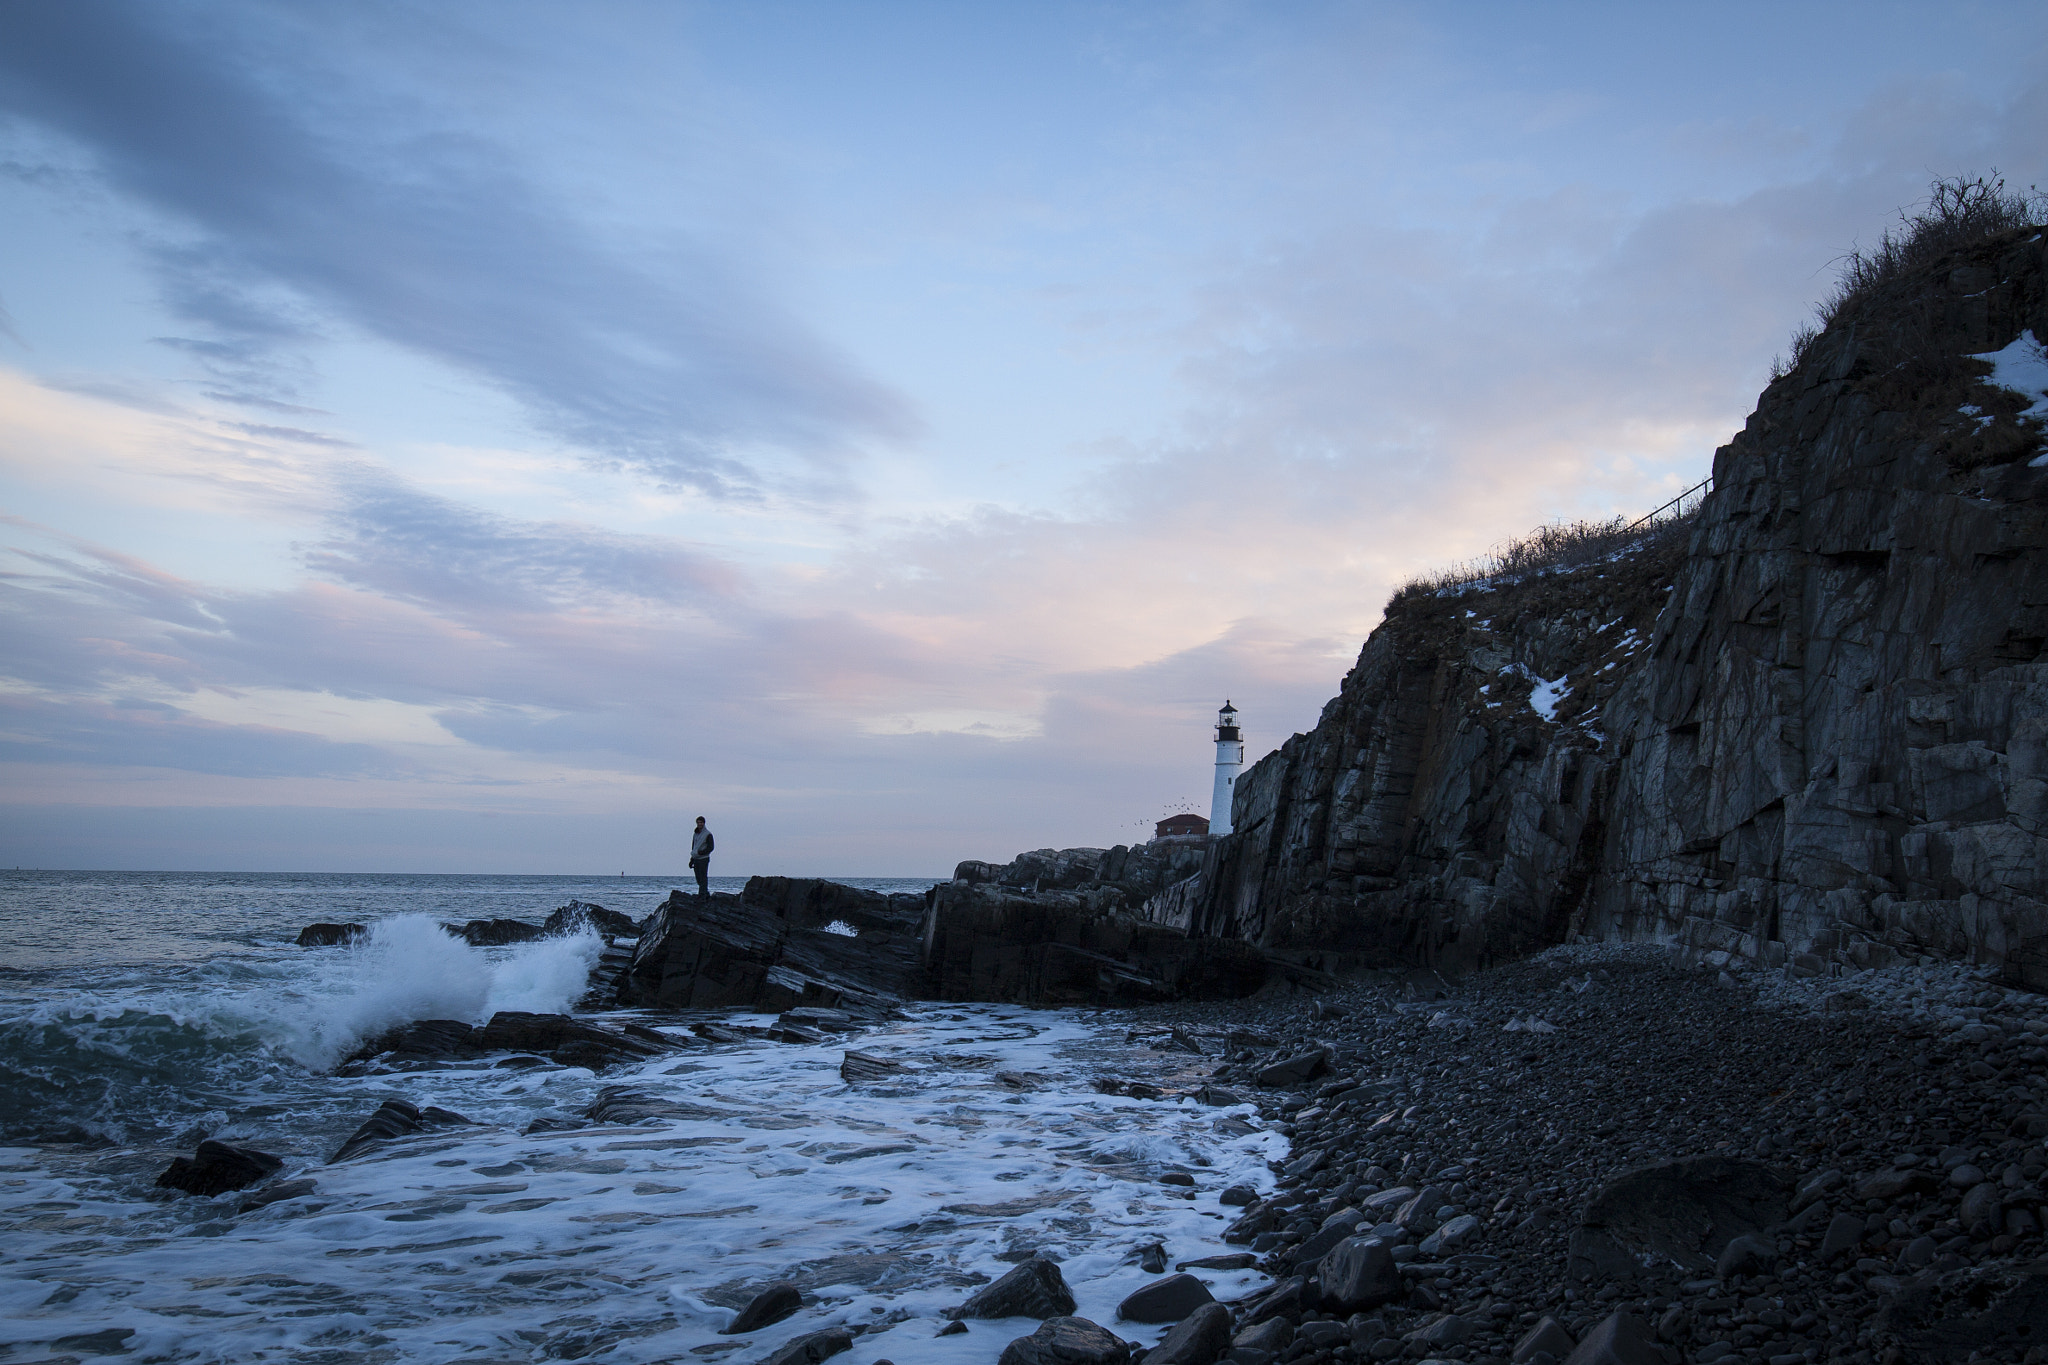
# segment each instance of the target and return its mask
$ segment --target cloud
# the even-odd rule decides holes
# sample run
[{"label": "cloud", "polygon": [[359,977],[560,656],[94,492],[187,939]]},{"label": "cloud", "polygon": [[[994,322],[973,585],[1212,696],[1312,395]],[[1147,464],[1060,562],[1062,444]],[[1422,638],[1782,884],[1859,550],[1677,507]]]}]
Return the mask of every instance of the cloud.
[{"label": "cloud", "polygon": [[126,768],[161,768],[246,778],[279,777],[360,777],[389,774],[395,766],[389,755],[368,744],[336,744],[313,735],[270,726],[222,723],[195,718],[161,703],[131,699],[112,702],[59,701],[0,694],[0,760],[8,763],[105,765]]},{"label": "cloud", "polygon": [[294,77],[318,85],[326,73],[258,71],[238,60],[237,27],[262,20],[249,11],[82,1],[0,6],[0,108],[84,143],[110,182],[200,236],[155,247],[168,303],[202,335],[163,339],[196,358],[221,381],[217,396],[260,407],[293,403],[306,378],[305,350],[321,333],[311,309],[477,376],[521,401],[544,428],[608,461],[677,485],[738,497],[763,488],[762,451],[793,451],[828,479],[858,442],[901,437],[916,425],[904,400],[865,376],[756,285],[744,262],[708,247],[672,249],[660,271],[608,249],[562,204],[530,185],[500,149],[473,136],[424,131],[378,144],[349,127],[347,110],[294,89]]},{"label": "cloud", "polygon": [[336,519],[336,533],[309,550],[304,562],[326,577],[408,601],[427,602],[457,614],[483,610],[566,610],[586,612],[627,601],[706,611],[721,606],[740,586],[731,568],[665,538],[629,536],[577,524],[516,522],[418,492],[393,479],[363,469],[346,486],[347,503]]}]

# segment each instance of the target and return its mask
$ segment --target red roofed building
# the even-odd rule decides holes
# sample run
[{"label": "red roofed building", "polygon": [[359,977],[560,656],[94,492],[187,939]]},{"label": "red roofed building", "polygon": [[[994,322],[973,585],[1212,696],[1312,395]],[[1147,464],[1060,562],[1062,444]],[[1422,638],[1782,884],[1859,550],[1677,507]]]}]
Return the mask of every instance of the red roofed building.
[{"label": "red roofed building", "polygon": [[1204,836],[1209,832],[1210,824],[1209,820],[1198,815],[1185,813],[1170,816],[1157,822],[1155,829],[1155,837],[1160,838],[1180,836]]}]

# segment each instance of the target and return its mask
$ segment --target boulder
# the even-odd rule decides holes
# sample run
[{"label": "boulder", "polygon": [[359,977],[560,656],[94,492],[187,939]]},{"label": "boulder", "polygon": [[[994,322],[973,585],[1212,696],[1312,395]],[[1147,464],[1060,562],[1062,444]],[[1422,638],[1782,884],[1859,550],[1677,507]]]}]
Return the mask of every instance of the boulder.
[{"label": "boulder", "polygon": [[1648,1326],[1640,1319],[1626,1312],[1616,1312],[1592,1328],[1564,1361],[1564,1365],[1666,1365],[1666,1358],[1658,1347]]},{"label": "boulder", "polygon": [[1511,1355],[1512,1365],[1523,1365],[1538,1354],[1546,1354],[1561,1362],[1569,1356],[1577,1344],[1570,1334],[1555,1317],[1544,1316],[1519,1339]]},{"label": "boulder", "polygon": [[1420,1246],[1422,1256],[1433,1258],[1437,1256],[1451,1254],[1456,1248],[1477,1236],[1482,1226],[1477,1215],[1464,1214],[1453,1217],[1424,1239]]},{"label": "boulder", "polygon": [[281,1168],[283,1161],[279,1157],[253,1149],[208,1140],[200,1142],[192,1158],[176,1157],[155,1182],[156,1186],[207,1197],[257,1184]]},{"label": "boulder", "polygon": [[1715,1268],[1716,1277],[1725,1280],[1744,1275],[1763,1273],[1776,1265],[1778,1253],[1775,1243],[1768,1239],[1746,1234],[1733,1238],[1717,1257]]},{"label": "boulder", "polygon": [[1267,1230],[1273,1219],[1273,1209],[1271,1205],[1256,1199],[1246,1207],[1244,1213],[1227,1226],[1222,1235],[1222,1240],[1231,1244],[1241,1244],[1248,1243]]},{"label": "boulder", "polygon": [[1324,1302],[1331,1310],[1348,1314],[1371,1309],[1403,1297],[1406,1292],[1390,1249],[1376,1237],[1354,1237],[1343,1242],[1327,1253],[1319,1264],[1316,1275]]},{"label": "boulder", "polygon": [[1146,1285],[1127,1296],[1116,1308],[1117,1319],[1142,1323],[1177,1323],[1205,1304],[1214,1303],[1213,1296],[1204,1282],[1192,1274],[1176,1273]]},{"label": "boulder", "polygon": [[1974,1239],[1985,1240],[2004,1231],[2004,1215],[2001,1187],[1993,1181],[1986,1180],[1974,1184],[1963,1197],[1957,1210],[1957,1221],[1965,1233]]},{"label": "boulder", "polygon": [[803,1336],[789,1342],[763,1359],[760,1365],[813,1365],[850,1348],[853,1341],[852,1334],[844,1328],[833,1327]]},{"label": "boulder", "polygon": [[1229,1343],[1233,1349],[1240,1348],[1278,1354],[1293,1342],[1295,1331],[1294,1323],[1282,1315],[1262,1319],[1238,1332]]},{"label": "boulder", "polygon": [[366,935],[368,931],[364,925],[356,923],[322,923],[311,924],[301,930],[295,944],[300,947],[338,946],[355,942]]},{"label": "boulder", "polygon": [[1437,1185],[1426,1185],[1396,1211],[1393,1221],[1403,1228],[1429,1230],[1436,1226],[1436,1210],[1449,1203],[1449,1194]]},{"label": "boulder", "polygon": [[1269,1064],[1257,1073],[1257,1084],[1271,1088],[1298,1087],[1328,1071],[1330,1054],[1326,1048],[1303,1053]]},{"label": "boulder", "polygon": [[1088,1319],[1070,1316],[1051,1317],[1030,1335],[1012,1340],[1000,1355],[998,1365],[1126,1365],[1130,1353],[1127,1343]]},{"label": "boulder", "polygon": [[1308,1297],[1308,1277],[1297,1275],[1278,1283],[1271,1291],[1256,1301],[1246,1310],[1242,1321],[1244,1326],[1250,1326],[1275,1317],[1293,1318],[1312,1305],[1306,1301]]},{"label": "boulder", "polygon": [[1219,1303],[1211,1302],[1197,1308],[1172,1328],[1158,1346],[1143,1357],[1143,1365],[1211,1365],[1231,1342],[1231,1317],[1229,1309]]},{"label": "boulder", "polygon": [[1431,1348],[1429,1354],[1435,1354],[1434,1348],[1446,1348],[1461,1345],[1479,1329],[1472,1321],[1457,1314],[1444,1314],[1406,1334],[1405,1340]]},{"label": "boulder", "polygon": [[1325,1254],[1356,1232],[1364,1216],[1358,1209],[1344,1209],[1332,1214],[1323,1222],[1322,1226],[1296,1249],[1291,1256],[1294,1267],[1298,1269],[1321,1260]]},{"label": "boulder", "polygon": [[1040,1257],[1033,1257],[978,1291],[957,1307],[945,1311],[944,1316],[954,1319],[996,1319],[1022,1316],[1056,1320],[1076,1311],[1075,1300],[1056,1263]]},{"label": "boulder", "polygon": [[1818,1252],[1818,1258],[1824,1265],[1859,1246],[1865,1234],[1866,1228],[1865,1220],[1861,1217],[1844,1213],[1838,1214],[1831,1220],[1823,1237]]},{"label": "boulder", "polygon": [[738,1335],[754,1331],[787,1318],[802,1307],[802,1296],[796,1285],[788,1281],[775,1281],[756,1294],[727,1327],[721,1330],[722,1335]]}]

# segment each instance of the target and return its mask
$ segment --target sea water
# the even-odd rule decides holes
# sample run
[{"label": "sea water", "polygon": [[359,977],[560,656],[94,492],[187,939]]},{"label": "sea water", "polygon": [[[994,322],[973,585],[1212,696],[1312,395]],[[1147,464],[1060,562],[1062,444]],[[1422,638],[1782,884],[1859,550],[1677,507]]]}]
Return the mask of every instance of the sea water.
[{"label": "sea water", "polygon": [[[1175,1261],[1224,1253],[1222,1187],[1271,1187],[1270,1163],[1287,1145],[1247,1108],[1117,1098],[1090,1084],[1101,1074],[1171,1083],[1188,1054],[1157,1051],[1124,1013],[913,1004],[882,1027],[821,1045],[702,1042],[688,1026],[709,1016],[612,1011],[671,1035],[682,1051],[610,1070],[476,1063],[346,1076],[335,1068],[365,1037],[413,1018],[483,1019],[497,1009],[568,1011],[603,945],[591,933],[496,949],[470,949],[438,925],[473,918],[539,919],[573,897],[642,917],[669,891],[667,883],[624,879],[0,873],[0,1358],[348,1362],[762,1360],[791,1339],[835,1325],[859,1330],[845,1365],[987,1365],[1034,1321],[971,1322],[966,1336],[937,1337],[943,1312],[1035,1250],[1056,1257],[1084,1315],[1147,1343],[1161,1331],[1115,1321],[1115,1304],[1149,1280],[1137,1252],[1157,1241]],[[312,1180],[309,1193],[240,1213],[250,1190],[203,1200],[153,1186],[169,1159],[208,1136],[283,1156],[277,1181]],[[340,1165],[327,1160],[377,1104],[392,1098],[456,1111],[474,1122],[401,1139]],[[690,1106],[691,1118],[568,1127],[607,1085]],[[739,1338],[721,1335],[737,1307],[775,1278],[797,1282],[807,1306],[786,1321]],[[361,921],[373,932],[353,947],[298,950],[296,930],[313,921]],[[849,1045],[905,1064],[887,1083],[851,1086],[838,1073]],[[1256,1272],[1201,1272],[1219,1298],[1260,1284]],[[920,890],[929,883],[847,879],[879,890]],[[1193,1191],[1159,1183],[1169,1169],[1193,1175]],[[725,1014],[722,1023],[766,1025],[771,1018]]]}]

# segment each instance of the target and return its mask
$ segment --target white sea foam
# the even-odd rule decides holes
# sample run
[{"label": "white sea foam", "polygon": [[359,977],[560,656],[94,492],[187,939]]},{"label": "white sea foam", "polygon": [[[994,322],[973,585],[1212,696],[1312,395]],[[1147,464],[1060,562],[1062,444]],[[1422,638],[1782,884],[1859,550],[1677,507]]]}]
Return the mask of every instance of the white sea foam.
[{"label": "white sea foam", "polygon": [[[1033,1321],[973,1322],[966,1337],[935,1338],[940,1312],[1035,1246],[1057,1255],[1083,1315],[1149,1342],[1160,1332],[1114,1321],[1115,1303],[1147,1280],[1133,1252],[1160,1239],[1174,1261],[1217,1254],[1228,1214],[1215,1197],[1231,1183],[1268,1188],[1286,1142],[1249,1113],[1102,1095],[1087,1083],[1099,1069],[1134,1074],[1171,1063],[1123,1042],[1124,1020],[987,1006],[927,1008],[854,1044],[909,1065],[893,1084],[851,1088],[837,1074],[844,1047],[759,1043],[696,1050],[622,1071],[453,1069],[321,1080],[336,1100],[361,1117],[387,1096],[447,1107],[488,1122],[399,1141],[364,1159],[327,1167],[288,1117],[243,1119],[241,1139],[299,1156],[280,1175],[316,1180],[316,1194],[238,1215],[239,1195],[166,1201],[148,1188],[167,1151],[0,1150],[0,1344],[27,1352],[76,1334],[127,1329],[130,1358],[233,1361],[286,1360],[498,1361],[579,1358],[648,1363],[733,1346],[732,1362],[755,1362],[791,1338],[834,1324],[866,1327],[844,1365],[987,1365]],[[602,1084],[625,1084],[702,1112],[638,1125],[521,1135],[526,1117],[580,1110]],[[783,1275],[799,1280],[811,1302],[786,1322],[739,1339],[716,1335],[754,1286]],[[526,988],[500,976],[458,998],[422,974],[393,997],[434,1009]],[[1201,1272],[1219,1298],[1248,1292],[1262,1277],[1249,1272]],[[997,1070],[1037,1072],[1048,1083],[1020,1093],[996,1078]],[[1195,1176],[1194,1200],[1157,1180],[1167,1167]],[[477,963],[400,934],[445,968]],[[359,1025],[397,1015],[366,1004],[352,1016]]]},{"label": "white sea foam", "polygon": [[359,943],[324,952],[311,976],[270,1016],[285,1051],[309,1067],[326,1068],[362,1041],[394,1027],[421,1019],[449,1019],[480,1024],[497,1011],[564,1012],[587,990],[589,973],[602,949],[602,940],[590,930],[496,949],[477,949],[450,935],[429,915],[403,915],[377,922]]}]

